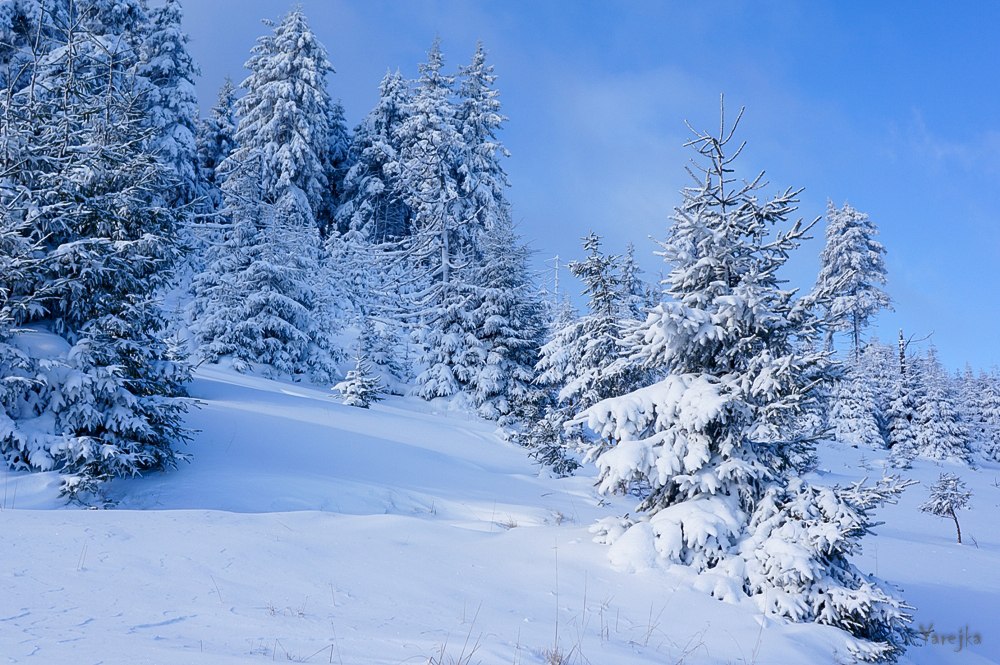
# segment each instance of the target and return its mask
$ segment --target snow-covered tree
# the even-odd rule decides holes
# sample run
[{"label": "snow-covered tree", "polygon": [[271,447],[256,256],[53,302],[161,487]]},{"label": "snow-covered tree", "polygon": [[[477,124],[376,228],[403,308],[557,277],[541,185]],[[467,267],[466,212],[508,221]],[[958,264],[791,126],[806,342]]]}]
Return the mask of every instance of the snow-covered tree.
[{"label": "snow-covered tree", "polygon": [[884,448],[885,444],[879,425],[879,417],[872,383],[863,373],[859,366],[850,362],[837,382],[832,396],[829,422],[834,438],[839,442],[854,446],[862,446],[876,448]]},{"label": "snow-covered tree", "polygon": [[210,212],[216,212],[222,207],[223,203],[219,167],[232,153],[236,145],[236,118],[235,114],[236,90],[231,80],[227,78],[219,91],[217,101],[212,108],[208,117],[202,119],[198,126],[197,145],[199,173],[204,201],[203,208]]},{"label": "snow-covered tree", "polygon": [[953,460],[971,464],[972,456],[968,431],[961,421],[955,402],[951,379],[938,360],[935,349],[931,346],[926,356],[911,364],[920,381],[921,389],[915,399],[915,435],[911,444],[904,447],[893,447],[893,457],[911,458],[916,456],[937,460]]},{"label": "snow-covered tree", "polygon": [[460,208],[459,215],[473,246],[471,258],[478,259],[479,237],[497,225],[511,226],[510,206],[505,196],[510,183],[500,161],[509,154],[497,136],[506,118],[502,115],[498,89],[494,88],[496,78],[492,66],[487,64],[485,50],[482,43],[478,43],[471,64],[460,69],[459,75],[461,82],[456,118],[460,139],[456,161]]},{"label": "snow-covered tree", "polygon": [[815,287],[828,313],[828,345],[832,346],[832,335],[837,329],[850,331],[855,359],[861,355],[861,331],[879,311],[890,307],[890,300],[884,289],[886,282],[885,249],[876,239],[879,230],[866,214],[846,204],[839,210],[829,201],[827,213],[826,245],[821,255],[821,268]]},{"label": "snow-covered tree", "polygon": [[3,310],[17,324],[63,340],[43,355],[32,356],[36,373],[7,414],[3,434],[6,459],[20,469],[58,469],[70,475],[65,490],[73,495],[94,489],[101,480],[171,466],[184,456],[174,449],[186,436],[181,420],[185,405],[179,399],[191,369],[165,341],[163,317],[155,298],[168,283],[178,254],[177,233],[181,213],[167,205],[162,195],[174,185],[172,173],[146,149],[151,138],[143,111],[144,82],[136,77],[131,49],[141,22],[141,3],[115,2],[70,3],[57,13],[41,15],[33,30],[51,21],[57,24],[42,30],[59,38],[43,53],[33,54],[27,87],[7,90],[2,159],[4,210],[33,249],[28,271],[4,286]]},{"label": "snow-covered tree", "polygon": [[374,243],[381,243],[407,235],[411,229],[411,212],[404,199],[401,178],[399,134],[410,103],[410,97],[406,82],[400,73],[386,73],[379,87],[379,101],[354,132],[350,150],[355,160],[345,175],[338,209],[336,215],[338,228],[342,234],[353,228]]},{"label": "snow-covered tree", "polygon": [[422,348],[420,363],[425,368],[417,377],[417,393],[426,399],[462,393],[486,358],[486,351],[476,334],[471,302],[474,295],[473,277],[476,263],[475,239],[469,221],[461,216],[464,211],[457,171],[458,157],[464,153],[461,134],[458,130],[452,100],[453,77],[442,72],[443,62],[439,41],[435,41],[424,64],[420,66],[421,78],[399,131],[400,160],[395,164],[406,204],[412,212],[413,234],[404,239],[403,248],[422,287],[411,304],[421,322],[416,325],[414,341]]},{"label": "snow-covered tree", "polygon": [[965,484],[956,474],[942,473],[937,481],[931,488],[929,500],[920,506],[920,510],[942,517],[949,517],[955,522],[958,544],[962,542],[960,525],[957,516],[957,511],[968,506],[972,493],[967,489]]},{"label": "snow-covered tree", "polygon": [[995,372],[988,373],[982,372],[977,381],[979,393],[978,397],[979,411],[982,419],[979,446],[980,453],[985,458],[992,461],[1000,461],[1000,379]]},{"label": "snow-covered tree", "polygon": [[458,156],[464,153],[461,136],[456,125],[454,105],[451,100],[454,77],[443,73],[443,59],[439,41],[435,41],[427,57],[427,62],[420,65],[420,78],[399,131],[400,160],[393,167],[400,180],[405,202],[412,212],[413,234],[406,247],[413,264],[427,274],[430,284],[428,292],[422,295],[422,304],[430,307],[444,306],[451,294],[455,271],[466,262],[470,245],[467,225],[461,215],[462,210],[456,167]]},{"label": "snow-covered tree", "polygon": [[638,322],[645,318],[646,311],[656,304],[655,292],[642,278],[642,270],[638,265],[635,259],[635,248],[633,243],[629,242],[622,258],[621,276],[622,288],[627,304],[625,308],[629,317]]},{"label": "snow-covered tree", "polygon": [[893,452],[892,456],[895,464],[906,466],[916,447],[916,439],[919,420],[917,414],[917,404],[922,392],[922,386],[918,363],[906,356],[907,343],[904,339],[902,329],[899,333],[897,356],[898,368],[887,413],[888,443]]},{"label": "snow-covered tree", "polygon": [[[618,269],[620,257],[602,253],[600,236],[591,233],[583,239],[584,250],[588,252],[586,259],[569,263],[570,271],[584,283],[584,294],[588,299],[587,311],[583,316],[571,318],[551,334],[549,339],[542,347],[536,369],[536,384],[552,391],[552,404],[542,420],[535,424],[529,438],[535,447],[542,447],[535,455],[540,459],[559,461],[573,452],[584,452],[590,457],[596,456],[611,443],[607,441],[591,441],[584,437],[579,427],[566,424],[576,413],[604,399],[625,393],[637,386],[643,373],[623,357],[621,341],[628,319],[628,301]],[[556,439],[545,441],[545,435],[552,432],[560,432]]]},{"label": "snow-covered tree", "polygon": [[967,363],[962,371],[957,371],[951,378],[951,390],[960,422],[966,431],[970,446],[974,450],[979,449],[985,434],[985,421],[982,409],[981,392],[983,388],[980,378],[975,375],[971,366]]},{"label": "snow-covered tree", "polygon": [[169,204],[179,205],[192,202],[199,192],[199,180],[196,138],[196,124],[198,108],[194,79],[201,73],[187,49],[188,35],[181,29],[182,11],[178,0],[166,0],[163,6],[153,11],[153,19],[142,46],[139,72],[151,85],[148,92],[146,119],[152,131],[151,149],[174,173],[174,188],[165,196]]},{"label": "snow-covered tree", "polygon": [[[576,420],[613,445],[597,458],[602,493],[645,485],[638,517],[597,527],[605,543],[646,541],[664,560],[693,567],[707,590],[722,598],[752,597],[765,612],[797,621],[813,621],[842,628],[858,638],[859,656],[873,660],[898,656],[909,634],[904,606],[892,594],[853,566],[848,559],[866,529],[864,520],[844,495],[802,483],[796,478],[811,439],[797,430],[796,420],[810,399],[810,388],[825,362],[825,354],[813,351],[817,329],[812,307],[781,286],[777,272],[808,229],[798,222],[785,229],[798,193],[789,189],[770,200],[760,201],[761,177],[746,182],[736,179],[730,145],[735,127],[727,132],[724,123],[718,135],[699,134],[689,143],[700,155],[694,186],[686,189],[661,252],[670,269],[665,281],[666,301],[657,306],[625,342],[632,360],[653,373],[653,383],[587,408]],[[861,526],[853,531],[841,528],[845,523]],[[821,533],[838,537],[816,540]]]},{"label": "snow-covered tree", "polygon": [[247,91],[236,103],[239,120],[235,135],[236,147],[215,171],[223,181],[224,216],[231,221],[224,242],[213,250],[209,265],[194,285],[196,330],[205,357],[214,360],[229,356],[238,370],[246,370],[261,364],[263,371],[330,382],[342,353],[332,345],[339,322],[338,287],[330,272],[335,266],[322,266],[318,214],[330,210],[328,173],[332,108],[325,86],[327,74],[332,70],[325,51],[308,26],[300,9],[293,9],[270,34],[259,38],[246,65],[250,73],[241,86]]},{"label": "snow-covered tree", "polygon": [[258,366],[266,372],[295,377],[307,376],[324,383],[332,379],[340,353],[328,347],[330,330],[324,328],[317,288],[323,276],[319,266],[318,233],[308,201],[301,190],[292,186],[274,205],[262,201],[264,159],[251,160],[244,167],[230,172],[225,180],[226,213],[233,221],[227,228],[224,242],[212,250],[207,268],[194,282],[194,329],[201,345],[201,354],[211,362],[230,357],[236,369],[246,371]]},{"label": "snow-covered tree", "polygon": [[361,353],[356,356],[354,368],[347,373],[345,380],[337,384],[334,389],[342,394],[344,403],[348,405],[368,409],[371,404],[380,400],[384,388],[378,376],[373,370],[371,365]]},{"label": "snow-covered tree", "polygon": [[859,364],[859,373],[869,385],[872,395],[874,411],[882,438],[888,446],[889,440],[889,420],[890,406],[896,385],[899,379],[899,366],[895,351],[891,346],[883,344],[876,339],[872,339],[867,343],[862,351]]},{"label": "snow-covered tree", "polygon": [[232,155],[235,164],[244,164],[253,159],[263,159],[260,185],[264,203],[274,204],[292,188],[301,189],[309,206],[309,215],[315,221],[318,214],[327,208],[326,200],[329,195],[328,152],[331,144],[330,123],[332,102],[326,88],[327,75],[333,70],[326,51],[310,28],[301,9],[295,8],[274,26],[273,32],[258,39],[245,66],[251,73],[240,85],[246,92],[236,103],[239,122],[236,132],[237,146]]},{"label": "snow-covered tree", "polygon": [[327,132],[329,140],[325,153],[325,165],[328,187],[323,206],[316,214],[324,235],[329,236],[337,230],[337,209],[344,194],[344,181],[351,166],[351,138],[347,126],[342,105],[339,100],[330,103],[327,121]]},{"label": "snow-covered tree", "polygon": [[528,251],[521,244],[507,219],[494,220],[482,238],[483,264],[476,274],[475,307],[472,313],[476,334],[485,351],[485,364],[471,379],[470,385],[480,415],[490,419],[499,419],[502,424],[509,423],[514,417],[524,415],[528,405],[534,398],[533,380],[535,366],[544,331],[540,304],[528,268]]}]

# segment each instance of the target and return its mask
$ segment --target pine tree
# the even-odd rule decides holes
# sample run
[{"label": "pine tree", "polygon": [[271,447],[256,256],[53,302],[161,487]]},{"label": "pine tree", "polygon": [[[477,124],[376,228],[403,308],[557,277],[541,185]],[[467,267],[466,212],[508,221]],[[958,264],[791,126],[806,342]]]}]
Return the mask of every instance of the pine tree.
[{"label": "pine tree", "polygon": [[457,171],[458,157],[464,153],[462,138],[456,124],[455,109],[451,101],[454,78],[442,73],[443,61],[439,42],[435,41],[424,64],[420,66],[421,77],[400,130],[400,159],[397,165],[406,204],[413,211],[413,234],[405,239],[403,249],[424,287],[415,296],[413,306],[421,321],[415,330],[414,340],[422,349],[420,363],[425,369],[418,374],[416,393],[426,399],[464,393],[475,373],[486,359],[486,350],[476,335],[471,303],[474,287],[470,281],[475,273],[476,251],[468,220],[462,217],[463,208]]},{"label": "pine tree", "polygon": [[[548,342],[542,346],[536,369],[536,384],[553,390],[552,406],[531,436],[535,446],[541,445],[540,457],[559,462],[574,451],[585,451],[589,459],[597,456],[612,443],[607,441],[588,442],[576,426],[562,431],[573,415],[601,400],[627,392],[636,386],[641,374],[633,365],[624,362],[621,341],[626,314],[627,300],[621,277],[615,269],[619,261],[619,256],[604,254],[601,250],[601,239],[593,232],[583,239],[588,256],[585,260],[568,264],[571,272],[584,283],[584,293],[588,298],[588,310],[584,316],[571,319],[552,334]],[[556,440],[544,441],[544,432],[561,432]],[[558,450],[568,445],[576,450]]]},{"label": "pine tree", "polygon": [[645,317],[646,311],[654,306],[656,300],[654,290],[642,280],[642,271],[635,260],[635,248],[633,243],[629,242],[622,258],[621,276],[623,291],[625,295],[627,304],[626,309],[629,318],[641,322]]},{"label": "pine tree", "polygon": [[198,127],[197,144],[199,174],[204,200],[203,208],[210,212],[216,212],[223,206],[222,191],[222,179],[219,167],[232,153],[235,147],[236,118],[235,114],[236,92],[232,81],[227,78],[219,91],[216,104],[212,108],[208,117],[201,120]]},{"label": "pine tree", "polygon": [[958,543],[962,544],[961,531],[956,512],[967,506],[972,494],[958,476],[950,473],[942,473],[937,482],[932,486],[929,500],[920,506],[921,511],[944,517],[950,517],[955,522]]},{"label": "pine tree", "polygon": [[474,260],[479,259],[479,237],[497,226],[511,226],[510,206],[505,193],[510,184],[500,161],[510,155],[497,136],[506,118],[502,115],[498,89],[494,88],[496,78],[492,66],[487,64],[485,49],[479,42],[470,65],[459,69],[461,82],[456,119],[460,140],[456,162],[460,209],[458,213],[473,247],[470,258]]},{"label": "pine tree", "polygon": [[317,215],[324,236],[329,236],[338,231],[343,232],[348,229],[337,228],[337,210],[345,193],[345,178],[352,165],[351,138],[347,127],[342,104],[339,100],[330,103],[327,121],[327,133],[330,139],[325,151],[325,168],[328,187],[322,206]]},{"label": "pine tree", "polygon": [[329,209],[327,171],[330,142],[331,102],[325,88],[326,74],[332,70],[324,49],[309,28],[301,11],[295,8],[274,29],[273,34],[259,38],[246,65],[251,72],[242,85],[247,92],[237,103],[236,148],[216,171],[223,178],[224,214],[232,221],[223,244],[213,252],[207,269],[195,282],[194,314],[203,356],[213,361],[230,356],[238,370],[245,371],[260,365],[263,372],[330,382],[342,352],[333,346],[333,335],[340,323],[336,304],[337,286],[329,273],[331,266],[321,266],[318,214]]},{"label": "pine tree", "polygon": [[152,133],[151,149],[173,172],[175,187],[165,196],[169,204],[181,205],[191,203],[199,192],[199,179],[196,140],[196,120],[198,116],[198,105],[194,82],[200,71],[187,50],[188,37],[181,29],[182,12],[179,0],[166,0],[163,6],[154,11],[153,20],[142,46],[140,74],[150,82],[147,117]]},{"label": "pine tree", "polygon": [[[718,136],[698,134],[690,143],[701,157],[696,185],[686,190],[661,253],[671,269],[665,281],[667,301],[657,306],[626,341],[631,360],[651,371],[654,382],[632,392],[596,403],[576,419],[615,445],[597,458],[602,493],[645,485],[640,518],[603,523],[603,540],[613,543],[630,531],[632,538],[647,539],[664,560],[693,567],[717,597],[737,599],[748,595],[766,612],[795,621],[813,621],[845,629],[858,639],[859,656],[873,660],[898,656],[909,636],[905,606],[848,561],[869,523],[845,494],[800,482],[798,461],[811,445],[808,437],[796,432],[796,420],[810,400],[810,388],[825,362],[824,353],[802,353],[813,346],[818,329],[810,307],[782,288],[776,273],[809,228],[798,223],[782,229],[794,209],[797,192],[789,190],[768,201],[757,200],[761,177],[739,184],[728,151],[735,127],[726,133],[724,122]],[[779,553],[797,545],[794,571]],[[807,534],[838,534],[819,542]],[[861,527],[843,530],[844,522]]]},{"label": "pine tree", "polygon": [[865,346],[861,355],[859,369],[860,374],[870,387],[872,395],[874,410],[880,433],[884,442],[889,446],[889,420],[890,406],[896,385],[899,379],[899,366],[892,347],[881,343],[876,339],[872,339]]},{"label": "pine tree", "polygon": [[421,305],[445,306],[455,281],[454,273],[468,255],[469,241],[465,221],[460,215],[459,186],[456,174],[457,157],[462,153],[462,139],[455,122],[455,110],[451,100],[454,78],[443,73],[443,60],[439,41],[434,41],[426,62],[420,65],[421,78],[407,110],[406,117],[399,130],[400,158],[394,167],[400,179],[406,205],[412,210],[413,234],[406,247],[415,266],[427,274],[431,284],[428,293],[422,295]]},{"label": "pine tree", "polygon": [[890,308],[890,300],[884,289],[886,282],[885,249],[876,239],[879,230],[867,215],[846,204],[839,210],[829,201],[827,214],[826,245],[821,255],[821,267],[816,288],[826,309],[829,320],[828,345],[832,347],[833,331],[844,330],[850,331],[855,361],[860,357],[862,330],[880,310]]},{"label": "pine tree", "polygon": [[967,363],[963,371],[955,373],[951,380],[951,390],[960,422],[965,429],[969,441],[970,449],[975,450],[981,448],[985,435],[985,420],[982,408],[982,392],[984,387],[978,377],[974,373],[971,366]]}]

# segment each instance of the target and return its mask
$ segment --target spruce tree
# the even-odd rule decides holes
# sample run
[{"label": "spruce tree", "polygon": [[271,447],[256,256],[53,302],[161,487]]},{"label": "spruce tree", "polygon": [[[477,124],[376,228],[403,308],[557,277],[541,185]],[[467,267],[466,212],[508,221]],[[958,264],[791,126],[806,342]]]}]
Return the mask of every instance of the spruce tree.
[{"label": "spruce tree", "polygon": [[887,414],[888,432],[888,443],[892,451],[892,458],[895,464],[907,467],[916,447],[916,437],[918,422],[917,405],[922,389],[919,365],[913,358],[907,358],[906,353],[907,344],[900,329],[898,343],[898,369]]},{"label": "spruce tree", "polygon": [[821,266],[816,288],[827,311],[829,336],[828,345],[832,346],[832,335],[837,329],[850,332],[855,362],[859,358],[862,346],[861,333],[872,317],[882,310],[890,307],[890,300],[884,289],[886,283],[885,248],[877,241],[878,229],[867,215],[846,204],[839,210],[829,201],[827,213],[826,245],[821,255]]},{"label": "spruce tree", "polygon": [[860,376],[867,382],[871,390],[875,414],[882,439],[889,445],[889,420],[890,406],[899,376],[899,365],[892,347],[881,343],[876,339],[872,339],[865,346],[862,352],[859,367]]},{"label": "spruce tree", "polygon": [[405,193],[401,184],[402,170],[398,162],[400,158],[400,132],[410,104],[410,95],[405,79],[398,72],[386,74],[379,87],[379,101],[354,132],[350,150],[355,160],[345,175],[336,216],[341,234],[353,229],[375,244],[401,238],[410,232],[412,213],[404,200]]},{"label": "spruce tree", "polygon": [[266,160],[259,158],[228,174],[224,187],[226,206],[223,211],[233,221],[227,227],[224,241],[212,250],[207,268],[194,282],[193,318],[202,356],[213,362],[228,357],[239,372],[259,369],[267,374],[327,382],[332,380],[340,352],[329,347],[329,330],[323,327],[317,285],[323,282],[319,263],[318,234],[308,201],[302,191],[292,186],[275,204],[264,203],[261,191]]},{"label": "spruce tree", "polygon": [[507,220],[496,220],[485,233],[482,244],[483,264],[476,276],[475,299],[478,305],[473,312],[473,325],[485,351],[485,364],[472,378],[470,385],[479,412],[484,418],[500,420],[502,425],[509,424],[529,411],[534,395],[532,383],[543,331],[540,304],[528,270],[528,251],[522,245]]},{"label": "spruce tree", "polygon": [[968,491],[965,484],[956,474],[942,473],[937,482],[932,486],[929,500],[920,506],[920,510],[942,517],[949,517],[955,522],[958,544],[962,543],[960,524],[957,518],[957,511],[968,506],[972,493]]},{"label": "spruce tree", "polygon": [[152,21],[142,46],[139,73],[150,83],[147,116],[152,136],[151,149],[173,173],[174,187],[164,196],[169,204],[180,205],[191,203],[200,192],[196,138],[196,122],[198,115],[198,105],[194,82],[200,71],[187,50],[188,37],[181,29],[182,12],[179,0],[166,0],[163,6],[154,11]]},{"label": "spruce tree", "polygon": [[979,408],[982,418],[982,426],[980,444],[980,453],[986,459],[1000,462],[1000,380],[995,371],[988,374],[984,372],[980,374],[977,382],[979,386]]},{"label": "spruce tree", "polygon": [[193,313],[204,357],[214,361],[228,356],[242,372],[259,366],[265,373],[330,382],[343,353],[332,344],[340,320],[336,305],[338,287],[330,275],[331,266],[322,266],[318,214],[328,209],[327,157],[330,144],[330,100],[325,88],[326,74],[332,70],[324,49],[309,28],[301,11],[295,8],[274,29],[273,34],[259,38],[246,65],[251,72],[242,84],[247,93],[237,102],[238,120],[235,149],[217,170],[223,179],[224,215],[231,221],[224,242],[214,251],[205,272],[195,280]]},{"label": "spruce tree", "polygon": [[629,318],[638,321],[643,320],[648,309],[655,305],[656,298],[654,290],[642,279],[642,270],[635,261],[635,248],[633,243],[629,242],[622,258],[621,278],[623,290],[627,304],[625,309]]},{"label": "spruce tree", "polygon": [[343,106],[339,100],[330,102],[327,120],[328,143],[324,156],[324,165],[328,186],[321,208],[316,213],[323,235],[328,237],[336,232],[343,232],[348,229],[337,227],[337,210],[345,192],[345,178],[352,164],[351,139],[346,123]]},{"label": "spruce tree", "polygon": [[424,369],[417,376],[416,393],[426,399],[464,392],[486,357],[486,350],[476,335],[471,303],[474,287],[470,281],[475,273],[476,257],[475,236],[470,231],[470,220],[465,219],[457,170],[460,155],[464,154],[462,137],[457,127],[455,108],[451,100],[454,78],[443,73],[443,60],[439,42],[435,41],[424,64],[420,66],[421,77],[400,130],[400,159],[397,165],[405,202],[413,213],[413,234],[405,239],[403,248],[422,287],[413,297],[411,318],[418,319],[413,339],[422,349],[420,363]]},{"label": "spruce tree", "polygon": [[236,133],[236,147],[232,156],[235,165],[245,164],[254,159],[263,159],[260,186],[264,203],[274,204],[293,187],[303,192],[309,205],[309,214],[315,222],[320,212],[326,209],[330,186],[327,170],[330,136],[331,101],[326,88],[327,75],[333,70],[326,51],[309,27],[301,9],[295,8],[274,26],[273,33],[258,38],[246,67],[251,73],[240,85],[247,92],[236,103],[239,122]]},{"label": "spruce tree", "polygon": [[628,392],[638,384],[643,373],[623,356],[621,340],[628,321],[628,298],[622,278],[617,269],[620,257],[602,253],[600,237],[592,232],[582,240],[588,255],[586,259],[568,264],[572,274],[582,281],[588,301],[587,313],[579,317],[571,316],[566,307],[541,350],[536,369],[536,385],[550,391],[549,405],[541,419],[531,425],[525,438],[535,450],[532,455],[549,466],[572,470],[574,453],[584,453],[589,460],[603,452],[612,442],[601,440],[596,442],[586,438],[578,425],[567,424],[573,415],[601,400]]},{"label": "spruce tree", "polygon": [[831,403],[829,422],[834,438],[839,442],[856,447],[884,448],[885,444],[879,425],[876,400],[872,384],[857,364],[849,363],[836,384]]},{"label": "spruce tree", "polygon": [[[602,493],[645,486],[638,518],[605,522],[600,531],[605,542],[615,542],[627,532],[647,542],[668,562],[690,566],[702,575],[707,590],[720,597],[736,600],[749,595],[764,612],[796,621],[812,621],[841,628],[857,638],[858,657],[886,660],[899,654],[910,635],[905,605],[848,561],[871,522],[865,506],[846,492],[810,486],[799,479],[799,461],[812,442],[795,428],[817,374],[822,374],[825,354],[801,350],[814,348],[817,326],[810,307],[781,286],[777,272],[808,229],[797,223],[785,228],[798,194],[790,189],[767,201],[758,199],[761,177],[743,183],[736,179],[730,149],[735,126],[727,132],[724,123],[716,136],[700,132],[689,144],[700,154],[695,185],[686,190],[661,253],[671,269],[665,281],[667,301],[657,306],[626,341],[630,359],[651,371],[653,382],[621,396],[598,402],[576,418],[613,446],[597,458]],[[782,555],[790,546],[797,549],[794,570]]]},{"label": "spruce tree", "polygon": [[920,364],[923,389],[916,403],[917,421],[914,454],[927,459],[942,460],[949,459],[971,464],[972,454],[968,430],[961,421],[952,387],[951,379],[938,360],[935,348],[931,346],[927,355]]},{"label": "spruce tree", "polygon": [[356,356],[354,368],[347,373],[345,380],[336,385],[335,389],[343,395],[344,404],[367,409],[373,403],[381,400],[381,393],[384,388],[365,356],[360,353]]},{"label": "spruce tree", "polygon": [[181,419],[186,404],[179,400],[191,369],[165,341],[164,322],[156,298],[171,281],[171,269],[178,256],[177,233],[184,211],[168,206],[162,195],[176,184],[171,171],[146,150],[151,138],[144,109],[145,82],[136,76],[133,46],[142,40],[143,16],[139,2],[76,2],[43,16],[35,27],[59,39],[31,57],[30,85],[6,91],[16,121],[4,127],[4,190],[15,194],[5,202],[5,212],[20,224],[18,231],[34,249],[28,270],[6,285],[3,310],[15,323],[60,336],[66,347],[36,361],[36,374],[8,415],[5,431],[5,456],[21,469],[58,469],[70,475],[64,489],[75,496],[94,489],[102,480],[171,466],[183,457],[175,448],[186,436]]},{"label": "spruce tree", "polygon": [[231,80],[227,78],[219,91],[216,103],[212,108],[208,117],[202,119],[198,124],[197,143],[199,174],[202,195],[204,199],[202,208],[211,213],[217,212],[222,206],[222,179],[219,167],[232,153],[235,147],[236,118],[235,114],[236,90]]}]

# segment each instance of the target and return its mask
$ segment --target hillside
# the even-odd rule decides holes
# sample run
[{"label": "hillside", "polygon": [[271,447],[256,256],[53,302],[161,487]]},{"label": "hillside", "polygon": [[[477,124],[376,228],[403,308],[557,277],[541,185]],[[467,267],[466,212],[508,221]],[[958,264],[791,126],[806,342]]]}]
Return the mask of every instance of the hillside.
[{"label": "hillside", "polygon": [[[342,406],[323,391],[208,368],[200,370],[191,392],[202,404],[188,419],[199,432],[189,447],[194,459],[174,472],[112,484],[112,510],[67,508],[58,497],[56,475],[5,473],[2,478],[3,578],[0,600],[0,652],[8,663],[248,663],[274,661],[385,664],[439,662],[540,663],[557,647],[570,663],[758,663],[827,662],[845,646],[843,634],[824,627],[780,624],[760,617],[752,608],[721,603],[687,589],[682,576],[661,569],[617,570],[608,562],[607,548],[593,543],[588,528],[597,517],[629,511],[629,499],[602,500],[593,493],[590,471],[569,479],[549,479],[517,448],[494,437],[491,425],[462,413],[433,413],[433,404],[395,398],[368,411]],[[915,647],[908,654],[913,663],[983,663],[1000,661],[1000,648],[990,630],[1000,588],[1000,543],[987,515],[1000,501],[999,468],[962,473],[975,492],[974,509],[962,518],[969,545],[955,545],[951,523],[916,512],[927,491],[917,486],[884,514],[888,523],[866,548],[863,566],[904,587],[921,623],[933,622],[944,634],[966,626],[983,637],[980,645]],[[846,482],[854,478],[857,450],[824,450],[825,481]],[[913,470],[917,478],[934,478],[938,469],[930,465]]]}]

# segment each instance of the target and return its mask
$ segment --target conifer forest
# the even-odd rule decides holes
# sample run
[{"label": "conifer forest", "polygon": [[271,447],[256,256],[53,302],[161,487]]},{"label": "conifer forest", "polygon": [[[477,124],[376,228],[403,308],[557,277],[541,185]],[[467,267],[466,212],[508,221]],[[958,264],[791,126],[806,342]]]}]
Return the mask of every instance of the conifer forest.
[{"label": "conifer forest", "polygon": [[[904,330],[880,340],[873,324],[898,308],[877,218],[858,199],[808,210],[800,183],[774,182],[747,160],[759,114],[724,95],[712,124],[688,124],[684,160],[670,166],[687,178],[653,241],[579,228],[576,255],[554,265],[526,235],[545,219],[524,219],[512,204],[507,116],[488,42],[454,55],[442,37],[429,42],[420,63],[387,63],[369,109],[344,108],[334,77],[353,62],[334,62],[319,35],[335,35],[300,6],[279,7],[214,99],[198,99],[199,65],[192,56],[181,0],[0,0],[0,561],[0,660],[13,663],[313,663],[533,664],[1000,663],[1000,529],[1000,372],[994,367],[949,367],[931,330]],[[808,284],[789,281],[787,263],[819,246],[818,271]]]}]

